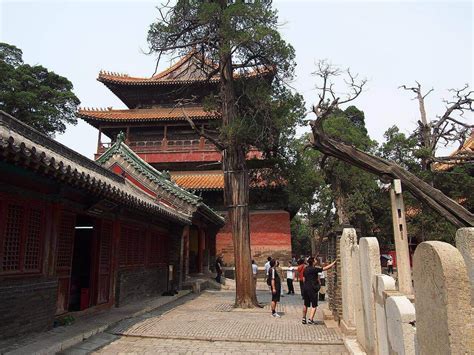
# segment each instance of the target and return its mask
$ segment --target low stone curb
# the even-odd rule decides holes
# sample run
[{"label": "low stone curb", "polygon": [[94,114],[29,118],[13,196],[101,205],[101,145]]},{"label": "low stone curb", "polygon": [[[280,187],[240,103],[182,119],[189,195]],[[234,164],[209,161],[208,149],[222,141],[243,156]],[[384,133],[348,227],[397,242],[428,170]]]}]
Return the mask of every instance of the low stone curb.
[{"label": "low stone curb", "polygon": [[365,351],[362,348],[356,339],[354,338],[345,337],[344,340],[344,344],[348,352],[352,355],[367,355]]},{"label": "low stone curb", "polygon": [[331,341],[307,341],[303,340],[293,341],[280,340],[260,339],[243,338],[221,337],[210,337],[194,336],[190,337],[184,336],[162,335],[164,336],[156,335],[151,336],[141,335],[139,336],[135,335],[131,335],[127,334],[126,337],[141,338],[167,339],[182,340],[195,340],[215,342],[233,342],[256,343],[286,344],[290,344],[319,345],[344,345],[343,340],[330,342]]},{"label": "low stone curb", "polygon": [[121,317],[118,313],[116,316],[104,313],[97,316],[99,317],[103,315],[105,319],[103,320],[91,318],[90,321],[84,323],[77,326],[78,329],[73,329],[74,325],[70,326],[71,328],[57,329],[53,334],[47,333],[39,340],[4,353],[10,355],[18,355],[31,354],[40,355],[55,354],[74,346],[95,335],[101,333],[122,321],[127,319],[136,317],[155,310],[167,304],[177,300],[191,293],[191,290],[182,290],[175,296],[163,298],[162,301],[145,307],[137,311],[125,315]]}]

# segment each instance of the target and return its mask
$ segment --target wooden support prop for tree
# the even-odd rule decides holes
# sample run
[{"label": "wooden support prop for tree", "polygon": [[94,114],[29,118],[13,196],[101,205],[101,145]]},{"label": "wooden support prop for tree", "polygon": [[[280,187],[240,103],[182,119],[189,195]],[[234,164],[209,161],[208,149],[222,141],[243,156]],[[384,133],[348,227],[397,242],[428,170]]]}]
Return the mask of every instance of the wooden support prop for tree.
[{"label": "wooden support prop for tree", "polygon": [[311,122],[312,136],[311,145],[316,149],[329,156],[334,157],[347,163],[379,176],[385,181],[390,181],[394,179],[400,179],[404,187],[420,201],[428,205],[453,224],[458,227],[465,227],[474,226],[474,215],[453,200],[448,197],[439,190],[433,187],[416,176],[395,163],[362,151],[350,145],[335,140],[328,137],[324,132],[322,128],[322,118],[316,120]]},{"label": "wooden support prop for tree", "polygon": [[[334,157],[347,163],[379,176],[384,182],[390,182],[394,179],[399,179],[405,188],[419,200],[432,208],[457,227],[467,227],[474,226],[474,215],[437,189],[395,163],[365,152],[352,146],[328,137],[323,130],[323,124],[326,119],[331,116],[340,105],[353,101],[360,95],[367,81],[366,79],[359,80],[347,69],[347,80],[344,80],[349,90],[345,98],[338,97],[331,79],[341,74],[340,70],[326,61],[319,61],[317,70],[313,74],[322,79],[322,85],[317,87],[319,100],[317,104],[313,107],[313,111],[317,118],[310,122],[312,133],[309,145],[326,155]],[[459,110],[467,104],[466,108],[472,111],[472,101],[469,97],[471,92],[461,95],[467,87],[457,91],[458,102],[449,108],[444,116],[448,117],[453,110]]]}]

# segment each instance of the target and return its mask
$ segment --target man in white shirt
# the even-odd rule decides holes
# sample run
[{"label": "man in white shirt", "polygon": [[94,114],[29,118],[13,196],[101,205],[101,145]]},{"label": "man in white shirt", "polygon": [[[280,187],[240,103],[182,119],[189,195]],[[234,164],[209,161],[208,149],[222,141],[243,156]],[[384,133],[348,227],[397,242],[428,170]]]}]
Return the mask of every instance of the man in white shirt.
[{"label": "man in white shirt", "polygon": [[257,265],[255,261],[256,260],[252,260],[252,273],[254,282],[254,286],[256,290],[257,280],[258,267]]},{"label": "man in white shirt", "polygon": [[295,294],[293,285],[294,273],[295,269],[292,263],[292,261],[291,261],[288,263],[287,276],[288,295],[293,294]]},{"label": "man in white shirt", "polygon": [[[269,256],[267,259],[267,261],[264,266],[265,270],[265,281],[266,283],[268,278],[270,267],[271,267],[270,265],[270,261],[273,259]],[[271,286],[268,287],[271,289]]]}]

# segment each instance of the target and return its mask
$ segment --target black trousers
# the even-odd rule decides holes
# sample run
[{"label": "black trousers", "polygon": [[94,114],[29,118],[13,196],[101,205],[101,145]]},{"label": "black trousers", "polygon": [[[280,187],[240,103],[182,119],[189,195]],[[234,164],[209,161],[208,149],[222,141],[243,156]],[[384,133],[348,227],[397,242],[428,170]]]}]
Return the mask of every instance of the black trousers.
[{"label": "black trousers", "polygon": [[289,279],[287,278],[288,294],[295,294],[293,284],[293,279]]}]

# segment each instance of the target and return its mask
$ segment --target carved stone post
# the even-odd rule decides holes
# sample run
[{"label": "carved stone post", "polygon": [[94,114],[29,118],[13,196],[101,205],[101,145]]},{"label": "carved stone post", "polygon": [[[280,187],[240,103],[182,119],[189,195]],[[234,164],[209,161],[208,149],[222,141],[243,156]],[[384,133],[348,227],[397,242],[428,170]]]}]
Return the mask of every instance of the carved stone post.
[{"label": "carved stone post", "polygon": [[461,254],[456,248],[449,244],[437,241],[422,242],[417,248],[414,257],[414,272],[416,307],[416,335],[420,354],[467,354],[472,341],[470,290],[470,283],[465,263]]},{"label": "carved stone post", "polygon": [[398,287],[400,292],[407,295],[412,295],[413,292],[409,252],[406,221],[405,216],[405,209],[403,199],[401,184],[400,180],[395,179],[392,184],[390,191],[392,214],[394,237],[396,252]]}]

